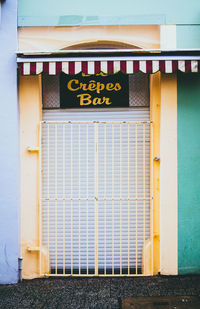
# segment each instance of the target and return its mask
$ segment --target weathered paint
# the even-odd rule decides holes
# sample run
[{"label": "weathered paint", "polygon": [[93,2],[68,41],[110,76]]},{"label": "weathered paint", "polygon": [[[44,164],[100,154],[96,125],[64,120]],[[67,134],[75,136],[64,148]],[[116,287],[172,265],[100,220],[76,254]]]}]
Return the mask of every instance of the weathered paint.
[{"label": "weathered paint", "polygon": [[113,1],[102,0],[95,5],[93,0],[84,0],[84,6],[82,0],[72,1],[60,0],[59,4],[53,0],[39,1],[41,0],[19,0],[18,21],[19,26],[57,26],[90,25],[129,25],[138,24],[142,25],[153,24],[199,24],[199,0],[184,1],[164,0],[157,0],[151,1],[145,0],[135,1],[133,5],[133,0],[125,0],[117,3]]},{"label": "weathered paint", "polygon": [[[136,15],[127,16],[127,15],[123,16],[117,15],[119,16],[93,16],[71,15],[65,15],[63,16],[18,16],[18,23],[19,27],[40,26],[77,26],[82,25],[80,26],[97,25],[136,25],[154,25],[165,24],[165,15],[140,15],[136,16]],[[141,24],[141,20],[143,21]]]},{"label": "weathered paint", "polygon": [[5,283],[16,283],[18,279],[18,269],[19,243],[18,239],[19,235],[19,219],[18,215],[19,211],[19,129],[17,95],[17,76],[15,52],[17,47],[17,1],[13,0],[9,0],[2,4],[0,27],[0,39],[1,43],[0,52],[0,92],[1,96],[0,103],[0,150],[0,207],[1,211],[0,218],[0,284]]},{"label": "weathered paint", "polygon": [[177,25],[177,48],[182,49],[193,49],[197,48],[200,49],[200,25]]},{"label": "weathered paint", "polygon": [[176,74],[162,74],[161,81],[161,118],[160,141],[160,273],[166,275],[177,275],[177,261],[177,81]]},{"label": "weathered paint", "polygon": [[19,86],[20,119],[20,137],[21,181],[21,254],[24,258],[23,263],[23,278],[26,279],[34,278],[39,276],[39,251],[28,251],[29,247],[39,247],[39,155],[37,151],[30,152],[26,149],[29,147],[39,147],[39,127],[42,116],[42,106],[41,83],[41,75],[39,76],[26,76],[20,77]]},{"label": "weathered paint", "polygon": [[[160,161],[153,160],[153,274],[157,274],[160,269]],[[161,76],[160,72],[155,74],[151,74],[150,79],[150,117],[153,124],[153,158],[160,157],[160,110],[161,88]]]},{"label": "weathered paint", "polygon": [[178,214],[178,268],[179,274],[196,273],[200,273],[200,190],[200,118],[200,74],[179,74],[178,75]]},{"label": "weathered paint", "polygon": [[19,51],[43,51],[47,50],[49,51],[54,50],[75,48],[77,49],[86,46],[93,46],[94,44],[98,47],[108,44],[115,47],[121,48],[125,46],[129,46],[126,48],[160,48],[160,31],[159,26],[118,26],[120,27],[112,26],[85,26],[81,27],[35,27],[19,28],[18,33]]},{"label": "weathered paint", "polygon": [[[24,259],[23,264],[23,279],[30,279],[40,277],[39,268],[39,251],[33,249],[39,247],[39,155],[37,151],[28,151],[28,147],[33,148],[39,146],[39,124],[42,118],[41,74],[38,76],[21,76],[19,84],[20,118],[20,136],[21,140],[20,144],[21,160],[21,255]],[[159,156],[160,114],[160,73],[151,76],[150,88],[151,96],[151,119],[154,123],[154,134],[153,138],[155,142],[153,148],[153,156]],[[154,250],[153,257],[153,273],[157,274],[159,270],[159,220],[159,162],[153,161],[154,187],[154,211],[153,215],[154,223],[153,228],[154,242],[153,246]],[[145,275],[152,272],[150,263],[151,261],[151,252],[147,249],[147,255],[149,259],[145,261]],[[43,254],[43,266],[47,269],[42,273],[48,273],[47,266],[48,252]],[[29,248],[33,248],[32,252]]]},{"label": "weathered paint", "polygon": [[[41,118],[42,107],[41,100],[41,76],[24,76],[20,78],[19,89],[20,113],[21,161],[21,243],[22,241],[21,253],[24,257],[23,270],[23,278],[29,279],[39,277],[39,255],[38,251],[28,251],[27,248],[38,246],[39,242],[38,227],[39,218],[38,209],[39,176],[38,171],[39,157],[36,151],[31,153],[27,151],[27,146],[39,146],[39,139],[38,128]],[[159,155],[160,106],[160,72],[152,76],[150,85],[151,99],[151,115],[152,119],[155,123],[154,128],[154,138],[155,142],[154,151],[154,156]],[[155,189],[154,193],[155,197],[154,206],[154,235],[154,275],[159,271],[159,163],[154,162],[154,171],[155,179],[154,183]],[[158,41],[159,36],[157,28],[153,27],[148,33],[152,35],[146,43],[144,39],[143,45],[148,44],[156,38]],[[136,27],[135,34],[140,33],[141,37],[146,37],[146,27]],[[54,34],[49,42],[51,42],[50,49],[58,49],[56,37]],[[31,31],[33,37],[37,33],[38,29],[33,27]],[[65,37],[62,33],[61,35],[63,47],[66,43]],[[40,37],[33,42],[40,45]],[[28,34],[23,37],[25,41]],[[21,40],[20,35],[18,40]]]},{"label": "weathered paint", "polygon": [[[162,74],[161,78],[160,95],[161,104],[160,109],[161,116],[160,123],[160,199],[160,213],[156,213],[158,217],[160,214],[160,270],[161,274],[168,274],[170,275],[177,274],[177,198],[177,80],[175,74]],[[176,25],[163,25],[161,28],[161,49],[176,49]]]}]

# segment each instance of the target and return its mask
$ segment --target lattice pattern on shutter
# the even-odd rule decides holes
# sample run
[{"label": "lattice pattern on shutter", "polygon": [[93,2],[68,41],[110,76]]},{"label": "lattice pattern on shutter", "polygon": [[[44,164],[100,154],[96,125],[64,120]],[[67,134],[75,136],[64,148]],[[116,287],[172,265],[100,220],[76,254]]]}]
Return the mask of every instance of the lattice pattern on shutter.
[{"label": "lattice pattern on shutter", "polygon": [[56,108],[60,108],[60,101],[59,82],[59,75],[49,76],[51,75],[43,74],[43,108],[45,109]]},{"label": "lattice pattern on shutter", "polygon": [[129,106],[132,107],[148,107],[149,105],[149,76],[146,74],[139,72],[134,75],[129,75]]}]

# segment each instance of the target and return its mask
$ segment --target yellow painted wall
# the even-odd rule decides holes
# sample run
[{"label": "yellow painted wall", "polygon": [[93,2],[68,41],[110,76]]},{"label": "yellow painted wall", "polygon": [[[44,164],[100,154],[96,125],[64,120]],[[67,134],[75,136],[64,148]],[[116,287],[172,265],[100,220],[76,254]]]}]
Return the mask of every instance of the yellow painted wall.
[{"label": "yellow painted wall", "polygon": [[155,156],[160,158],[160,110],[161,88],[161,75],[159,71],[158,73],[150,75],[150,116],[153,123],[153,163],[152,161],[153,167],[153,274],[157,274],[160,269],[160,225],[159,227],[160,221],[160,160],[158,161],[154,160]]},{"label": "yellow painted wall", "polygon": [[[29,251],[29,248],[39,248],[39,155],[37,151],[28,152],[27,148],[32,147],[39,146],[39,124],[42,118],[42,105],[41,82],[41,76],[24,76],[20,78],[19,90],[20,110],[21,159],[21,255],[24,259],[23,264],[23,278],[28,279],[39,277],[39,251]],[[150,81],[150,89],[151,119],[153,122],[153,157],[160,156],[160,73],[151,75]],[[159,219],[160,215],[159,208],[159,190],[160,182],[159,177],[160,163],[153,160],[153,169],[154,179],[153,177],[154,198],[153,205],[154,209],[153,218],[154,222],[153,227],[153,273],[157,274],[160,268],[159,251],[160,244],[159,239]],[[150,273],[152,271],[146,260],[146,272]]]},{"label": "yellow painted wall", "polygon": [[[38,248],[39,244],[39,156],[38,152],[31,152],[27,151],[27,147],[32,146],[39,146],[39,124],[42,118],[42,104],[41,81],[41,76],[25,76],[20,77],[19,88],[20,116],[21,162],[21,255],[24,259],[23,264],[23,278],[29,279],[34,278],[39,276],[39,251],[28,251],[28,248]],[[51,50],[57,50],[73,43],[69,37],[66,41],[67,27],[55,27],[47,28],[31,28],[19,29],[19,48],[23,50],[42,50],[43,48]],[[153,137],[154,141],[153,150],[153,156],[159,156],[160,126],[160,73],[152,75],[150,79],[150,89],[151,119],[153,122]],[[154,161],[153,166],[154,180],[153,178],[154,194],[154,213],[153,217],[154,221],[153,229],[154,241],[153,248],[154,246],[153,260],[154,268],[153,273],[157,274],[160,268],[159,259],[159,186],[159,162]],[[134,26],[134,28],[130,27],[128,34],[130,40],[132,34],[132,39],[131,44],[137,43],[139,47],[146,48],[159,48],[159,26],[148,27],[140,26]],[[113,33],[113,27],[110,29],[104,29],[104,35],[107,31],[107,39],[111,38],[111,34],[117,38],[124,37],[124,29],[117,37],[118,26]],[[74,39],[77,43],[77,38],[81,36],[79,31]],[[147,272],[152,271],[150,265]],[[48,254],[46,254],[46,259],[48,258]]]},{"label": "yellow painted wall", "polygon": [[29,152],[26,147],[39,146],[39,124],[42,117],[42,107],[41,84],[41,76],[21,76],[19,82],[19,93],[20,115],[20,148],[21,170],[21,256],[24,258],[23,263],[23,278],[27,279],[37,277],[39,274],[39,255],[38,251],[32,252],[28,252],[28,247],[34,247],[39,246],[39,232],[38,228],[39,220],[39,181],[38,183],[39,175],[39,160],[38,152]]},{"label": "yellow painted wall", "polygon": [[[160,134],[160,272],[164,275],[176,275],[178,270],[177,269],[177,223],[177,79],[176,74],[162,74],[161,81],[161,111]],[[176,25],[161,25],[161,49],[176,49]]]},{"label": "yellow painted wall", "polygon": [[120,43],[122,47],[130,48],[132,46],[132,48],[143,48],[150,49],[154,48],[156,49],[160,47],[160,30],[159,26],[153,25],[148,25],[141,26],[131,25],[129,26],[97,26],[51,27],[27,27],[18,29],[18,47],[19,51],[53,51],[63,49],[69,49],[78,45],[87,43],[88,44],[101,44],[112,43],[114,46]]},{"label": "yellow painted wall", "polygon": [[160,273],[166,275],[176,275],[178,270],[177,269],[177,78],[176,74],[162,74],[161,81],[161,118],[160,141],[160,241],[161,245],[160,248]]}]

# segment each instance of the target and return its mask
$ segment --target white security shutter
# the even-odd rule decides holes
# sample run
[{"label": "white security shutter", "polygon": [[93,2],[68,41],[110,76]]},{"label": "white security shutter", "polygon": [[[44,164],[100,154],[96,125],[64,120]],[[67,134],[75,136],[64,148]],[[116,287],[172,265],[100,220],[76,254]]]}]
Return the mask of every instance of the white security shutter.
[{"label": "white security shutter", "polygon": [[98,266],[98,274],[128,274],[141,273],[142,265],[142,250],[145,242],[150,236],[150,123],[149,108],[136,108],[122,111],[111,111],[71,112],[64,110],[43,110],[42,143],[43,150],[42,159],[43,164],[42,197],[42,211],[43,243],[49,248],[52,273],[79,274],[95,274],[95,262]]}]

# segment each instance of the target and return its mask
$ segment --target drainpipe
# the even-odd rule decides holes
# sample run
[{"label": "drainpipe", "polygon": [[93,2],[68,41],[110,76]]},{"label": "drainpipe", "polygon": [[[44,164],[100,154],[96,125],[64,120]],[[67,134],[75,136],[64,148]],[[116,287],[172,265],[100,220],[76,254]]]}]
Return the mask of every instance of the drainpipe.
[{"label": "drainpipe", "polygon": [[19,257],[18,260],[18,268],[19,282],[22,282],[22,265],[23,257]]}]

